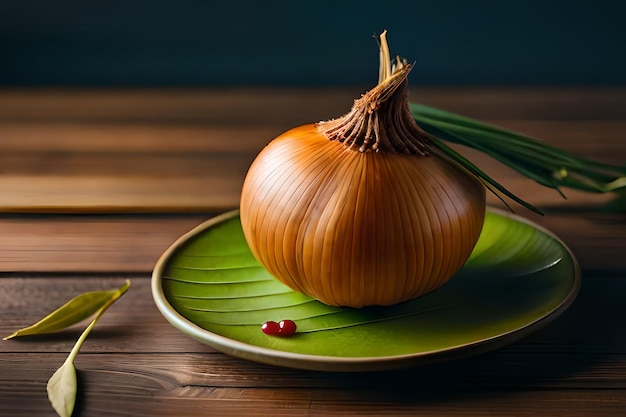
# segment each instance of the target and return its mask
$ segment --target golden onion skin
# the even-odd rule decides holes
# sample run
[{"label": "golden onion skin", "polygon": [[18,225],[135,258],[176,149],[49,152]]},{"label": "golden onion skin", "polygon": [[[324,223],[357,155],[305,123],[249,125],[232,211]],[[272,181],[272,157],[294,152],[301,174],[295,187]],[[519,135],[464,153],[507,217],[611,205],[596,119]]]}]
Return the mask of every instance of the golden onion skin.
[{"label": "golden onion skin", "polygon": [[337,141],[331,141],[321,133],[318,125],[310,124],[289,130],[269,143],[251,165],[243,185],[240,210],[243,231],[253,254],[270,273],[289,287],[329,305],[356,307],[395,304],[418,297],[438,288],[453,276],[467,260],[477,241],[482,228],[485,212],[485,189],[481,182],[469,173],[436,155],[429,154],[418,156],[412,154],[388,152],[362,152]]},{"label": "golden onion skin", "polygon": [[477,241],[484,221],[486,192],[480,180],[457,165],[433,153],[431,137],[416,124],[409,109],[407,79],[412,66],[404,59],[391,60],[384,31],[380,38],[381,61],[378,84],[354,102],[351,111],[339,118],[295,128],[274,139],[257,157],[250,167],[243,185],[240,208],[243,231],[252,252],[271,274],[291,288],[329,305],[359,307],[396,304],[425,294],[441,286],[466,262]]}]

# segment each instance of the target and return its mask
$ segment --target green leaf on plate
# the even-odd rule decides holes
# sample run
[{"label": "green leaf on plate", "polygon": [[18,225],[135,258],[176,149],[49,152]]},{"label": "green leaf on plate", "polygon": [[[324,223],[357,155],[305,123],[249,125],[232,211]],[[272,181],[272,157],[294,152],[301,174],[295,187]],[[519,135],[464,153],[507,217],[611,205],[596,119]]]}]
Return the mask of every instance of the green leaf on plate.
[{"label": "green leaf on plate", "polygon": [[86,292],[75,297],[36,323],[30,326],[16,331],[10,335],[3,338],[5,340],[20,336],[45,334],[57,332],[82,321],[86,319],[94,314],[105,305],[118,290],[106,290],[100,291]]},{"label": "green leaf on plate", "polygon": [[[251,345],[290,352],[330,356],[355,357],[410,354],[419,351],[432,351],[492,338],[502,333],[521,328],[560,306],[575,288],[575,265],[570,253],[558,240],[534,226],[505,215],[488,211],[481,237],[466,265],[447,283],[438,290],[411,301],[393,306],[356,309],[328,306],[290,289],[275,279],[252,258],[241,228],[239,216],[235,213],[213,222],[191,234],[165,260],[159,276],[164,295],[177,314],[197,326],[214,334]],[[294,337],[286,338],[269,337],[261,332],[260,327],[264,321],[290,319],[296,321],[299,330]]]}]

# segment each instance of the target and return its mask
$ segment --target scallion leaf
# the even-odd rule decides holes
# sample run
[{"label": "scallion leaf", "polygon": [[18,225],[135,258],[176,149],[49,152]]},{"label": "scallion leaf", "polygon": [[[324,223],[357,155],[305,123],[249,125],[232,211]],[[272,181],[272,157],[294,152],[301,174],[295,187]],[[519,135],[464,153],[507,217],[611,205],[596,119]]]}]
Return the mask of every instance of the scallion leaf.
[{"label": "scallion leaf", "polygon": [[529,208],[534,209],[530,204],[522,201],[475,167],[447,146],[442,146],[443,141],[459,144],[475,149],[490,156],[543,186],[555,189],[562,194],[559,188],[564,187],[590,192],[605,193],[626,189],[626,166],[616,166],[576,155],[537,139],[446,111],[416,103],[410,103],[410,108],[414,118],[421,128],[430,134],[436,147],[446,155],[467,168],[481,179],[509,197]]}]

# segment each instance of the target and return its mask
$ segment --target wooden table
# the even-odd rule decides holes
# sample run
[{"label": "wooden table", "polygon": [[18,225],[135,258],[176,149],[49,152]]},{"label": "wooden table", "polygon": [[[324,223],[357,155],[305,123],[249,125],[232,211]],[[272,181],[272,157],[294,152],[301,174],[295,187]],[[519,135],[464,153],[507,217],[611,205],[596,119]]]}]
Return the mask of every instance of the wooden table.
[{"label": "wooden table", "polygon": [[[520,196],[538,205],[546,214],[542,218],[516,206],[514,211],[552,230],[568,244],[579,259],[583,273],[582,289],[572,307],[552,324],[517,343],[484,355],[406,370],[363,374],[302,371],[268,366],[229,357],[178,332],[157,311],[150,292],[150,274],[158,258],[177,237],[213,215],[236,207],[246,169],[258,151],[274,136],[292,126],[343,114],[362,88],[316,90],[294,89],[152,90],[0,90],[0,332],[3,336],[34,322],[80,292],[118,287],[128,278],[133,282],[130,291],[105,314],[85,343],[75,362],[79,371],[80,391],[75,416],[331,416],[335,415],[506,416],[625,416],[626,408],[626,214],[604,209],[612,197],[566,190],[568,201],[483,156],[468,150],[468,156]],[[626,89],[441,89],[413,88],[411,99],[519,130],[571,151],[618,164],[626,162]],[[85,325],[79,325],[59,334],[0,341],[0,416],[55,416],[48,402],[45,384],[67,355]]]}]

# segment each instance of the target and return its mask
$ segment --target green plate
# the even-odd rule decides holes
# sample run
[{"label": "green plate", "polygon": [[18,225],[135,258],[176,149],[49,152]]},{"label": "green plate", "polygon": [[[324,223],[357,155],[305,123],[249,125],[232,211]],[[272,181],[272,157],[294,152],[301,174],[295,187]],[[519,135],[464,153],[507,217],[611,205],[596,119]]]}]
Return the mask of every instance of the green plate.
[{"label": "green plate", "polygon": [[[170,323],[185,334],[229,355],[254,361],[293,368],[332,371],[369,371],[412,366],[484,352],[518,340],[552,321],[572,303],[580,287],[580,274],[577,261],[567,246],[550,232],[519,216],[489,208],[481,236],[469,260],[457,274],[439,289],[417,299],[394,306],[359,309],[330,307],[291,290],[272,277],[252,256],[242,232],[238,211],[229,212],[205,222],[178,239],[161,257],[155,267],[152,279],[152,292],[157,307]],[[294,319],[299,331],[291,337],[268,336],[261,332],[261,326],[267,320]]]}]

